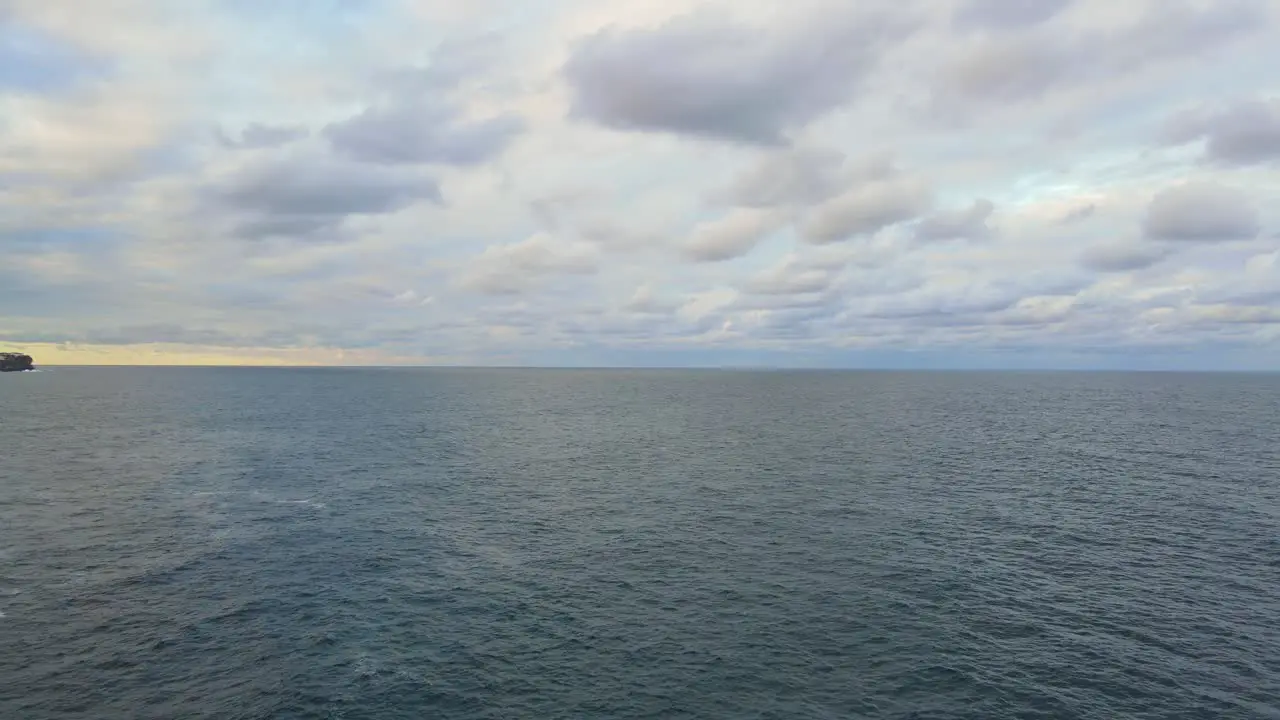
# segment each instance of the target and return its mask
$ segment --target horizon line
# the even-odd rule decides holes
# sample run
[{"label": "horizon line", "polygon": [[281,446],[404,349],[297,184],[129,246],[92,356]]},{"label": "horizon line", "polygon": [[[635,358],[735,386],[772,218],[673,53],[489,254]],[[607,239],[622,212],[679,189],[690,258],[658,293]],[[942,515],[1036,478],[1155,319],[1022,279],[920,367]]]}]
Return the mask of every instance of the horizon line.
[{"label": "horizon line", "polygon": [[386,365],[366,364],[215,364],[186,363],[142,364],[55,364],[35,364],[35,370],[46,368],[100,369],[105,368],[145,369],[161,368],[178,369],[270,369],[293,370],[305,369],[428,370],[549,370],[632,371],[639,370],[664,371],[799,372],[881,372],[926,373],[1114,373],[1221,374],[1278,374],[1280,368],[1268,369],[1208,368],[1193,369],[1163,368],[1052,367],[942,367],[844,366],[731,365],[535,365],[393,364]]}]

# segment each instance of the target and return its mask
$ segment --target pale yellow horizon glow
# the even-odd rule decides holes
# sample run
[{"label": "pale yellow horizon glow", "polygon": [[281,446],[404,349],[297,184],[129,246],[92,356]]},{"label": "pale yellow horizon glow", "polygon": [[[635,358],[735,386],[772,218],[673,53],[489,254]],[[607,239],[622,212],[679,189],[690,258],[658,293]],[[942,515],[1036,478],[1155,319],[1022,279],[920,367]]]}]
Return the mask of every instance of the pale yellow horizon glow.
[{"label": "pale yellow horizon glow", "polygon": [[310,367],[364,365],[430,365],[465,364],[460,357],[416,357],[391,355],[369,350],[348,350],[336,348],[221,348],[157,343],[133,345],[94,345],[42,343],[0,344],[0,352],[21,352],[32,356],[37,366],[99,365],[104,366],[241,366]]}]

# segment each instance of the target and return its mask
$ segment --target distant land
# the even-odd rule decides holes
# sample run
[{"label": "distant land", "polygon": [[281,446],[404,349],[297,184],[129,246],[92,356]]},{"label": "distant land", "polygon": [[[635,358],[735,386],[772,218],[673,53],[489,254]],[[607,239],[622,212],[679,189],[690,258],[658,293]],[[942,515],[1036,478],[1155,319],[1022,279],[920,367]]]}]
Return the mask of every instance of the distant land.
[{"label": "distant land", "polygon": [[0,354],[0,372],[9,372],[26,371],[34,369],[34,362],[32,357],[26,354],[5,352]]}]

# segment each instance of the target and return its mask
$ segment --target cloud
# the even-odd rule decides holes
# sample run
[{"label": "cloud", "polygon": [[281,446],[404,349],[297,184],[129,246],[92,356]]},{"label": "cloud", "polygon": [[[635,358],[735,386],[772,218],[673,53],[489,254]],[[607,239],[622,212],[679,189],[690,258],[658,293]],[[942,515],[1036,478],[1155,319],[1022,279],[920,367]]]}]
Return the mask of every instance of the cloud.
[{"label": "cloud", "polygon": [[268,157],[237,170],[207,190],[212,204],[242,219],[237,233],[245,237],[260,237],[270,235],[304,235],[336,226],[349,216],[393,213],[419,202],[441,203],[442,199],[438,185],[430,178],[410,173],[298,155]]},{"label": "cloud", "polygon": [[278,147],[305,138],[309,134],[307,128],[300,126],[273,125],[256,123],[251,123],[241,130],[239,138],[235,139],[228,136],[220,129],[216,133],[217,140],[225,147],[237,149],[260,149]]},{"label": "cloud", "polygon": [[947,71],[938,91],[942,96],[961,101],[1013,102],[1037,98],[1054,85],[1067,79],[1071,73],[1079,71],[1073,48],[1042,43],[1025,36],[987,38],[974,49],[960,58]]},{"label": "cloud", "polygon": [[856,236],[870,235],[888,227],[914,219],[926,211],[931,203],[931,194],[928,187],[920,180],[895,173],[888,177],[857,184],[839,195],[815,207],[803,227],[804,236],[810,243],[821,244],[843,241]]},{"label": "cloud", "polygon": [[76,91],[70,95],[0,96],[7,120],[0,137],[0,174],[19,173],[43,180],[87,182],[116,182],[143,164],[147,155],[163,145],[172,129],[169,113],[148,107],[147,98],[136,92],[103,85],[93,85]]},{"label": "cloud", "polygon": [[1268,25],[1266,4],[1258,0],[1226,0],[1204,6],[1181,0],[1148,4],[1132,22],[1078,27],[1053,27],[1044,21],[1052,17],[1053,4],[1019,1],[1007,3],[982,2],[966,5],[959,16],[990,21],[1007,13],[1033,25],[1022,32],[985,35],[961,45],[955,56],[945,63],[934,84],[933,97],[946,105],[1028,103],[1040,99],[1052,90],[1131,75],[1163,63],[1183,61],[1194,55],[1211,53]]},{"label": "cloud", "polygon": [[979,240],[989,237],[992,231],[987,222],[994,210],[994,203],[985,199],[977,199],[969,208],[961,210],[947,210],[928,215],[915,226],[915,236],[917,240],[925,242],[952,240]]},{"label": "cloud", "polygon": [[20,24],[7,17],[4,10],[0,8],[0,91],[39,92],[62,92],[84,82],[103,79],[110,74],[110,62],[39,28]]},{"label": "cloud", "polygon": [[1254,239],[1261,230],[1258,212],[1242,192],[1224,185],[1197,182],[1178,185],[1161,191],[1152,198],[1143,221],[1143,231],[1147,239],[1186,242],[1211,242]]},{"label": "cloud", "polygon": [[1169,256],[1169,249],[1148,243],[1126,242],[1128,243],[1104,243],[1087,249],[1080,257],[1081,264],[1086,268],[1100,272],[1123,272],[1143,269],[1152,266]]},{"label": "cloud", "polygon": [[734,210],[719,219],[702,223],[695,227],[683,248],[686,256],[698,262],[714,262],[728,260],[744,255],[754,248],[765,236],[777,229],[780,223],[780,217],[772,211],[746,208]]},{"label": "cloud", "polygon": [[1068,225],[1082,222],[1094,216],[1097,211],[1097,205],[1093,203],[1088,203],[1072,208],[1061,216],[1060,223],[1064,225]]},{"label": "cloud", "polygon": [[581,225],[577,230],[581,238],[598,246],[603,250],[616,253],[638,252],[667,247],[667,241],[663,233],[632,227],[624,227],[610,221],[591,221]]},{"label": "cloud", "polygon": [[744,288],[747,293],[758,295],[798,295],[814,293],[824,293],[831,289],[837,274],[830,269],[807,266],[793,258],[789,258],[779,265],[759,273],[747,281]]},{"label": "cloud", "polygon": [[563,71],[573,93],[573,114],[613,129],[665,133],[765,146],[783,144],[790,133],[853,100],[864,79],[875,66],[879,52],[906,32],[903,22],[846,10],[823,12],[805,19],[796,26],[759,27],[737,22],[722,14],[698,13],[677,17],[657,27],[602,30],[578,42]]},{"label": "cloud", "polygon": [[515,112],[505,111],[476,117],[461,104],[459,89],[469,79],[481,73],[500,57],[502,43],[491,35],[441,44],[432,54],[427,65],[404,67],[377,74],[369,80],[373,101],[357,115],[325,126],[323,133],[337,154],[363,162],[386,164],[433,164],[468,166],[483,163],[499,156],[526,127],[526,121]]},{"label": "cloud", "polygon": [[560,275],[592,275],[598,270],[598,259],[593,248],[580,244],[566,243],[547,233],[537,233],[522,241],[488,246],[474,261],[461,277],[461,287],[484,294],[503,295],[517,294],[533,289],[552,277]]},{"label": "cloud", "polygon": [[737,176],[722,196],[732,204],[745,207],[764,208],[791,205],[806,205],[829,198],[838,191],[843,179],[845,160],[844,154],[836,150],[796,147],[765,155],[763,159]]},{"label": "cloud", "polygon": [[1072,4],[1075,0],[965,0],[953,11],[952,20],[953,24],[962,28],[975,28],[1009,30],[1021,29],[1043,23],[1064,11]]},{"label": "cloud", "polygon": [[669,315],[675,312],[679,307],[679,303],[671,300],[662,298],[649,282],[639,286],[624,305],[624,309],[630,312],[648,315]]},{"label": "cloud", "polygon": [[421,164],[430,163],[461,166],[478,164],[498,156],[525,127],[524,121],[511,113],[475,120],[465,120],[456,108],[431,100],[423,99],[398,103],[386,107],[370,108],[347,120],[327,126],[324,131],[336,152],[362,162],[393,164]]},{"label": "cloud", "polygon": [[1223,107],[1199,109],[1181,113],[1172,118],[1165,132],[1168,140],[1174,144],[1184,144],[1203,140],[1206,160],[1226,165],[1241,166],[1269,163],[1280,161],[1280,99],[1245,99]]}]

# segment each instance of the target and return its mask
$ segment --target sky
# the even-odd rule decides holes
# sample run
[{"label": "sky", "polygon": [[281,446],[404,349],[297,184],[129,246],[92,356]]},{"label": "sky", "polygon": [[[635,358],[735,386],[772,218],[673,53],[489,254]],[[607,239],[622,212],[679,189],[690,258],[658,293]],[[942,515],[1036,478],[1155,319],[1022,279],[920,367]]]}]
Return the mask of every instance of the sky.
[{"label": "sky", "polygon": [[1280,370],[1280,31],[1280,0],[526,0],[0,0],[0,350],[28,351],[42,364],[488,365],[1049,368]]}]

